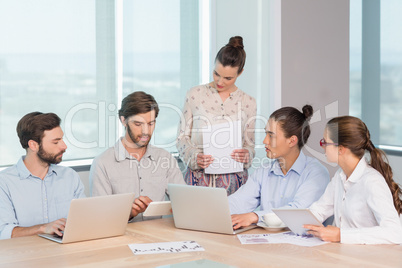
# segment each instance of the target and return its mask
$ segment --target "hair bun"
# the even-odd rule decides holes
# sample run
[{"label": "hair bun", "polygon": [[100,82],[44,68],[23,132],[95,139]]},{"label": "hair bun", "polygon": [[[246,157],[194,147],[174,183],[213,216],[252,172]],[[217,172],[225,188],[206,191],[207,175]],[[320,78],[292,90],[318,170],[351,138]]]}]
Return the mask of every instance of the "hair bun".
[{"label": "hair bun", "polygon": [[230,38],[228,43],[227,46],[232,46],[236,48],[244,49],[243,40],[244,39],[240,36],[235,36]]},{"label": "hair bun", "polygon": [[303,115],[304,115],[307,121],[309,121],[311,118],[313,114],[313,107],[310,105],[305,105],[304,107],[303,105],[302,112],[303,110]]}]

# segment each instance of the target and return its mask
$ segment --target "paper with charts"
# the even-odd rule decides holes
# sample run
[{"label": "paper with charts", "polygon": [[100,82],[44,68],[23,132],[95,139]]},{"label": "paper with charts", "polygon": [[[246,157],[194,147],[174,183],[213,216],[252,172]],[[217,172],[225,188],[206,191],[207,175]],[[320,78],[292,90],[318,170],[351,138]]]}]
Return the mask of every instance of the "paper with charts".
[{"label": "paper with charts", "polygon": [[204,155],[212,155],[215,161],[205,169],[205,174],[223,174],[239,172],[243,171],[243,164],[232,159],[231,154],[234,149],[242,149],[242,137],[240,121],[236,121],[228,120],[227,122],[218,124],[210,125],[206,128],[203,129],[203,151]]},{"label": "paper with charts", "polygon": [[204,251],[206,250],[195,241],[182,241],[180,242],[169,242],[155,243],[133,244],[128,245],[132,251],[134,255],[148,254],[169,253],[191,252],[194,251]]},{"label": "paper with charts", "polygon": [[309,247],[316,246],[328,243],[323,241],[316,237],[309,235],[300,236],[295,234],[292,232],[283,232],[285,233],[267,234],[242,234],[236,235],[242,244],[276,244],[285,243]]}]

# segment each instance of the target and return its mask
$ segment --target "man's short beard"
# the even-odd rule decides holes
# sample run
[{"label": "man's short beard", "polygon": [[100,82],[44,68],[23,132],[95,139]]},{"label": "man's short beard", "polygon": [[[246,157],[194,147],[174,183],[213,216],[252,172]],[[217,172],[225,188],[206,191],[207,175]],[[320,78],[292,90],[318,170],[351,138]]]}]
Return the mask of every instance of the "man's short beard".
[{"label": "man's short beard", "polygon": [[[130,127],[128,123],[127,125],[127,132],[131,140],[138,148],[142,148],[147,146],[150,140],[151,136],[149,135],[147,135],[149,138],[147,142],[143,144],[140,143],[139,140],[137,141],[133,133],[132,132]],[[140,136],[144,136],[146,135],[142,135]]]},{"label": "man's short beard", "polygon": [[37,153],[38,158],[43,162],[49,164],[57,164],[61,162],[62,160],[62,158],[57,158],[65,152],[65,150],[56,155],[50,154],[45,151],[42,146],[42,144],[39,144],[39,149]]}]

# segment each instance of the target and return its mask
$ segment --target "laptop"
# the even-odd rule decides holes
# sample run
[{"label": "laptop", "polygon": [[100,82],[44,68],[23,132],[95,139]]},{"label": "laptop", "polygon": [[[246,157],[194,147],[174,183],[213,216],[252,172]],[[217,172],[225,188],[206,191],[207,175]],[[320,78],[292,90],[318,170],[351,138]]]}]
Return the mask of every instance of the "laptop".
[{"label": "laptop", "polygon": [[39,236],[46,238],[59,243],[68,243],[116,236],[123,235],[125,232],[130,214],[132,205],[134,200],[134,193],[130,193],[128,194],[121,194],[75,199],[72,200],[70,206],[66,224],[63,236],[59,236],[56,234],[39,234]]},{"label": "laptop", "polygon": [[226,234],[235,234],[255,228],[257,225],[252,225],[247,227],[233,230],[226,189],[222,188],[218,188],[172,184],[168,184],[168,188],[172,209],[175,226],[177,228],[193,230]]},{"label": "laptop", "polygon": [[314,215],[308,208],[277,208],[272,210],[285,224],[294,234],[301,235],[306,235],[307,229],[303,228],[303,224],[310,224],[314,225],[323,226],[323,225]]}]

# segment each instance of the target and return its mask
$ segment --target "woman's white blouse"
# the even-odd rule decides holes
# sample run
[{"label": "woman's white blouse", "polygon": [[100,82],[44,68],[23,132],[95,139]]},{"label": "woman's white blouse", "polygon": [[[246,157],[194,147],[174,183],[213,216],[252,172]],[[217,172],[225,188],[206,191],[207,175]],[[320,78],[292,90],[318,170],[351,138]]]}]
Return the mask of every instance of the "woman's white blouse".
[{"label": "woman's white blouse", "polygon": [[341,169],[336,173],[328,185],[324,194],[319,200],[311,205],[310,209],[322,222],[329,217],[334,215],[334,225],[340,228],[341,234],[341,242],[353,244],[402,244],[402,225],[398,214],[394,206],[391,192],[383,176],[376,170],[367,163],[364,156],[359,162],[356,168],[348,179]]}]

